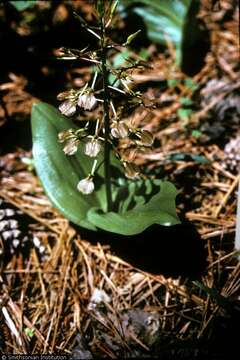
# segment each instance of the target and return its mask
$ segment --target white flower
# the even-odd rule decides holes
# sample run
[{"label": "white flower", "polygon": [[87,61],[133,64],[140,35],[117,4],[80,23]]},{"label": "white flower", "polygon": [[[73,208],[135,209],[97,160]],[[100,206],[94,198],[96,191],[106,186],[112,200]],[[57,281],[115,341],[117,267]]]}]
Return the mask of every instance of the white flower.
[{"label": "white flower", "polygon": [[59,105],[59,109],[62,114],[66,116],[72,116],[76,111],[76,106],[75,102],[74,102],[71,100],[67,100],[65,101]]},{"label": "white flower", "polygon": [[100,151],[101,150],[101,146],[100,142],[96,139],[92,139],[92,140],[86,143],[84,151],[85,154],[91,157],[96,157]]},{"label": "white flower", "polygon": [[91,110],[96,105],[97,101],[95,97],[92,93],[87,94],[87,93],[80,95],[78,99],[78,105],[79,107],[83,107],[86,110]]},{"label": "white flower", "polygon": [[73,155],[77,152],[79,141],[78,139],[70,139],[67,143],[63,149],[64,153],[67,155]]},{"label": "white flower", "polygon": [[128,127],[125,123],[121,122],[118,122],[112,127],[111,132],[112,136],[115,138],[126,138],[128,135],[128,131],[129,133]]},{"label": "white flower", "polygon": [[78,185],[77,186],[78,191],[80,191],[82,193],[88,195],[86,194],[91,194],[94,190],[94,184],[91,177],[88,177],[84,179],[79,181]]}]

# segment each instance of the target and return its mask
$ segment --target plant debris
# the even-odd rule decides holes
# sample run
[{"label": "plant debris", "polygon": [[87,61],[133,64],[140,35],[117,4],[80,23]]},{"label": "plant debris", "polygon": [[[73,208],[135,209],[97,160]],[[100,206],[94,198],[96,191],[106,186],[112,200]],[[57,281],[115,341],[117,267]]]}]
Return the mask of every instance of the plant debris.
[{"label": "plant debris", "polygon": [[[235,330],[240,323],[240,266],[234,246],[236,219],[237,189],[239,180],[239,135],[235,132],[239,125],[239,102],[237,93],[239,89],[238,30],[237,8],[233,1],[221,0],[222,8],[213,12],[209,7],[209,1],[202,0],[199,16],[210,32],[210,50],[206,57],[204,68],[190,80],[175,64],[175,53],[170,41],[166,52],[160,53],[153,44],[150,49],[150,66],[131,75],[140,87],[145,87],[146,105],[125,115],[129,121],[141,126],[155,135],[154,148],[137,155],[136,163],[152,176],[169,179],[175,184],[179,191],[177,206],[180,217],[194,224],[206,251],[206,266],[200,277],[194,280],[181,274],[172,276],[148,273],[117,256],[102,235],[92,241],[90,233],[77,229],[54,209],[45,195],[32,166],[23,162],[23,158],[30,159],[31,153],[16,147],[15,151],[0,155],[1,246],[6,247],[5,231],[11,232],[19,227],[27,250],[27,255],[22,251],[15,252],[14,241],[9,248],[10,257],[1,257],[0,328],[0,351],[5,354],[65,354],[75,359],[81,358],[90,359],[96,357],[116,358],[213,359],[231,358],[238,346],[238,334]],[[24,94],[26,83],[13,73],[8,81],[0,86],[2,94],[0,117],[1,130],[5,129],[11,118],[23,114],[29,116],[33,96]],[[75,67],[67,72],[66,81],[72,83],[83,81],[89,68]],[[68,5],[62,9],[58,5],[56,10],[55,21],[67,19]],[[38,250],[43,245],[47,256],[41,257]],[[83,13],[88,14],[91,5],[83,5]],[[31,30],[31,26],[22,24],[19,28]],[[96,116],[95,109],[86,116],[92,117]],[[169,241],[164,238],[156,241]],[[17,101],[13,92],[19,96]]]}]

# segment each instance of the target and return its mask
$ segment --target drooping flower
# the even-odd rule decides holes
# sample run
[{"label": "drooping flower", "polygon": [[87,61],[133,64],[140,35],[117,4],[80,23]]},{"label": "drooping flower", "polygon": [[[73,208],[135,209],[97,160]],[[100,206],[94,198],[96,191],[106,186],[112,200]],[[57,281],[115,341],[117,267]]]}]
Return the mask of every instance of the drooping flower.
[{"label": "drooping flower", "polygon": [[74,136],[74,132],[73,129],[69,129],[64,131],[63,131],[59,133],[58,134],[58,141],[61,143],[63,143],[70,138]]},{"label": "drooping flower", "polygon": [[63,60],[74,60],[78,58],[78,56],[71,51],[72,50],[65,47],[60,47],[62,48],[56,49],[55,54],[57,57]]},{"label": "drooping flower", "polygon": [[121,157],[122,161],[132,163],[132,161],[134,161],[139,151],[140,150],[136,147],[132,147],[128,146],[128,147],[120,149],[120,159]]},{"label": "drooping flower", "polygon": [[73,99],[72,100],[76,98],[76,90],[72,89],[68,90],[62,92],[57,95],[57,99],[61,101],[69,99]]},{"label": "drooping flower", "polygon": [[91,139],[90,141],[86,143],[84,151],[84,153],[90,157],[96,157],[99,153],[101,150],[101,145],[99,141],[100,140],[95,139]]},{"label": "drooping flower", "polygon": [[124,76],[122,75],[120,79],[120,80],[124,87],[128,92],[131,92],[131,90],[128,85],[130,85],[132,82],[132,78],[130,76],[124,75]]},{"label": "drooping flower", "polygon": [[142,131],[138,131],[137,130],[136,135],[140,140],[139,140],[136,142],[140,145],[146,146],[150,146],[152,145],[154,140],[153,136],[149,131],[145,130],[140,130]]},{"label": "drooping flower", "polygon": [[74,138],[70,139],[69,139],[63,149],[64,153],[67,155],[73,155],[77,152],[78,148],[78,145],[80,141],[78,139]]},{"label": "drooping flower", "polygon": [[76,105],[75,101],[74,101],[70,99],[69,99],[67,100],[66,100],[62,103],[59,105],[59,109],[62,114],[66,116],[70,116],[69,117],[73,115],[76,111]]},{"label": "drooping flower", "polygon": [[130,179],[134,179],[138,177],[140,173],[140,171],[137,165],[136,165],[132,163],[127,162],[123,162],[125,163],[123,164],[125,169],[125,176]]},{"label": "drooping flower", "polygon": [[123,122],[114,122],[114,123],[111,129],[111,133],[114,138],[126,138],[128,136],[129,130],[127,125]]},{"label": "drooping flower", "polygon": [[97,99],[95,97],[93,93],[82,93],[84,94],[80,94],[78,98],[78,106],[84,108],[86,110],[92,110],[96,104],[97,103]]},{"label": "drooping flower", "polygon": [[77,186],[78,191],[79,191],[85,195],[90,194],[94,191],[94,183],[92,179],[92,177],[87,177],[87,178],[80,180]]}]

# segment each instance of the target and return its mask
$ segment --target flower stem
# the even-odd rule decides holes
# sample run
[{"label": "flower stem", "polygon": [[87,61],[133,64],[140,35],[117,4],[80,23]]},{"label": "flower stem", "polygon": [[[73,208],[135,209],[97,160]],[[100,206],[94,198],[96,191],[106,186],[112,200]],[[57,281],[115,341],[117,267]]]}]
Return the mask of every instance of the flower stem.
[{"label": "flower stem", "polygon": [[101,66],[103,79],[104,99],[103,105],[104,117],[104,125],[105,131],[104,138],[105,136],[104,147],[104,169],[105,181],[106,193],[107,207],[107,211],[112,211],[112,203],[111,182],[110,159],[110,145],[109,141],[110,127],[109,108],[110,104],[108,84],[108,73],[106,65],[107,48],[105,42],[105,30],[104,15],[101,19],[101,50],[102,54],[101,59]]}]

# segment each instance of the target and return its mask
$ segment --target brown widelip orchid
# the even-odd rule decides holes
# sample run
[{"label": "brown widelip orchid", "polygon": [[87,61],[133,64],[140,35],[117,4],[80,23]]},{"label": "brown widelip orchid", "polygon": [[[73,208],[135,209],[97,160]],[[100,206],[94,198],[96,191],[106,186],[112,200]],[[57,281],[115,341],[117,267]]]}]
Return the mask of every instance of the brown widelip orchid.
[{"label": "brown widelip orchid", "polygon": [[95,50],[84,49],[80,50],[68,48],[61,48],[59,53],[61,59],[71,61],[79,60],[88,62],[94,66],[92,70],[92,79],[87,81],[84,86],[63,91],[56,96],[60,103],[58,110],[47,104],[37,104],[33,110],[32,119],[34,139],[33,153],[36,160],[36,167],[46,191],[58,209],[72,221],[79,225],[92,230],[101,229],[125,235],[133,235],[141,232],[153,224],[160,224],[168,226],[179,222],[175,209],[175,199],[177,192],[175,188],[171,183],[152,178],[148,179],[142,168],[136,164],[137,154],[151,150],[154,143],[154,138],[147,128],[141,128],[139,124],[135,124],[128,117],[130,112],[139,106],[146,107],[140,91],[135,91],[131,75],[134,70],[143,68],[144,64],[141,58],[131,56],[131,52],[123,65],[116,65],[112,59],[133,41],[140,32],[138,31],[131,35],[120,45],[111,39],[112,26],[117,5],[117,0],[97,0],[95,14],[96,26],[89,25],[79,16],[75,14],[84,31],[88,31],[97,40],[98,44]]}]

